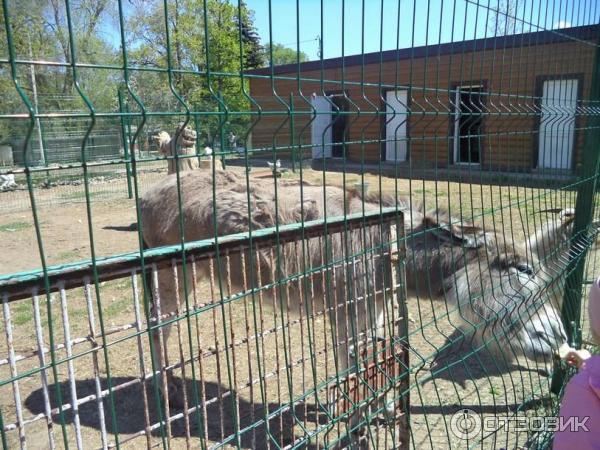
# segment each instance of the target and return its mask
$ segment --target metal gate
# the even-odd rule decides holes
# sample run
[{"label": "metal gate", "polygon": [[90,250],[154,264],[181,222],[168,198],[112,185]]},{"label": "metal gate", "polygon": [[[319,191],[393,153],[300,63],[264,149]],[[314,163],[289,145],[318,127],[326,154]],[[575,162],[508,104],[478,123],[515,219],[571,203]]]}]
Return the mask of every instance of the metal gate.
[{"label": "metal gate", "polygon": [[[369,438],[403,447],[407,444],[406,416],[408,379],[408,346],[405,316],[396,303],[403,304],[404,297],[397,269],[404,258],[392,239],[373,246],[374,234],[388,233],[402,223],[401,214],[393,210],[288,225],[187,244],[115,256],[90,263],[56,266],[14,277],[2,277],[3,312],[8,354],[0,362],[10,379],[3,381],[3,391],[12,390],[12,408],[2,415],[4,445],[103,447],[143,441],[149,446],[184,436],[188,445],[208,447],[217,443],[254,448],[360,442],[368,439],[356,431],[380,416],[388,424],[369,431]],[[161,274],[172,278],[183,287],[182,270],[194,275],[192,297],[174,307],[167,302],[168,287],[158,281]],[[130,312],[127,321],[109,324],[103,317],[104,298],[115,289],[126,289],[125,301],[119,304]],[[344,239],[357,239],[348,252],[323,251],[318,255],[300,255],[316,248],[334,247]],[[14,329],[23,325],[21,315],[29,313],[31,344],[15,338]],[[381,321],[359,331],[361,311],[381,316]],[[363,268],[377,267],[388,275],[380,282]],[[333,296],[319,307],[315,294],[323,288]],[[272,278],[258,267],[266,262],[273,271],[282,269],[285,273]],[[340,366],[348,347],[353,356],[344,367]],[[176,342],[166,343],[171,326],[175,328]],[[337,297],[347,289],[335,289],[341,283],[348,284],[348,297]],[[378,291],[386,302],[374,303]],[[305,267],[306,261],[319,261],[314,267]],[[275,261],[296,266],[282,268]],[[356,288],[363,283],[371,289]],[[208,292],[198,289],[208,285]]]}]

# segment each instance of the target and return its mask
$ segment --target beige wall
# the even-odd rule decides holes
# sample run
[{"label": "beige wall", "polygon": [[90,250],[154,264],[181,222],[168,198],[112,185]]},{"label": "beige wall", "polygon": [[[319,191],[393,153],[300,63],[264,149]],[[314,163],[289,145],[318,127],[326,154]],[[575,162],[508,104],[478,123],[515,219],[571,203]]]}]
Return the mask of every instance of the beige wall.
[{"label": "beige wall", "polygon": [[[484,84],[489,95],[486,100],[489,113],[484,119],[484,137],[482,163],[483,168],[524,169],[533,167],[538,138],[537,129],[539,120],[534,98],[541,78],[568,74],[582,76],[581,98],[588,99],[594,51],[594,46],[579,42],[566,42],[553,44],[442,55],[438,57],[434,48],[428,58],[386,62],[381,65],[381,84],[388,85],[412,86],[409,98],[411,115],[408,122],[409,154],[413,163],[436,164],[441,167],[448,165],[451,142],[451,115],[448,91],[458,83],[467,84],[471,82]],[[381,154],[381,142],[360,144],[368,140],[380,140],[382,114],[377,114],[379,110],[385,112],[379,87],[380,65],[376,63],[364,66],[364,82],[377,85],[363,88],[351,82],[361,82],[361,65],[346,67],[344,77],[340,68],[324,70],[323,80],[344,81],[346,83],[301,81],[299,91],[295,73],[277,75],[295,78],[291,80],[275,79],[275,93],[289,105],[293,95],[293,109],[297,113],[291,121],[286,109],[275,99],[269,78],[252,78],[250,85],[251,94],[264,112],[253,131],[253,148],[282,147],[281,156],[289,144],[293,133],[295,144],[310,144],[311,139],[309,98],[311,94],[345,89],[350,100],[349,141],[360,141],[347,145],[347,154],[352,161],[378,162]],[[320,80],[322,74],[318,71],[302,72],[302,78]],[[574,160],[578,160],[584,132],[579,131]],[[583,119],[577,122],[578,129],[585,125]],[[310,148],[306,148],[304,156],[310,157]]]}]

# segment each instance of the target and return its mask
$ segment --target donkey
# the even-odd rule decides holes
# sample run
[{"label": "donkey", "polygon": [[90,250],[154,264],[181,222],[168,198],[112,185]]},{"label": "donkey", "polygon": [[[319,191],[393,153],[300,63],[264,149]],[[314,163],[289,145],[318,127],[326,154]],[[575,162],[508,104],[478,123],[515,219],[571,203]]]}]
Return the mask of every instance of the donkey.
[{"label": "donkey", "polygon": [[[521,354],[537,361],[548,361],[566,340],[557,304],[545,301],[545,276],[538,260],[524,242],[505,243],[495,232],[464,223],[443,211],[426,212],[406,200],[392,196],[364,195],[334,186],[320,186],[294,181],[278,181],[276,199],[273,180],[253,180],[248,190],[245,177],[217,169],[214,174],[204,171],[190,171],[180,174],[181,208],[185,241],[194,241],[280,225],[358,212],[377,210],[382,206],[399,206],[409,219],[405,221],[407,256],[406,265],[407,287],[418,293],[427,292],[445,299],[457,308],[465,326],[470,328],[476,345],[486,345],[492,352],[511,360]],[[348,320],[354,321],[359,336],[376,339],[385,305],[383,290],[387,253],[373,265],[359,263],[353,264],[352,295],[347,297],[345,267],[334,267],[330,273],[334,287],[324,292],[323,272],[313,278],[309,302],[315,311],[327,309],[337,334],[340,367],[344,369],[349,363]],[[257,252],[255,274],[249,273],[249,253],[245,251],[230,255],[228,267],[217,268],[221,274],[229,274],[234,289],[245,290],[253,275],[264,285],[311,268],[323,267],[323,240],[311,237],[308,243],[306,268],[300,267],[295,246],[281,246],[279,264],[264,249]],[[141,200],[143,235],[146,246],[151,247],[178,244],[181,240],[176,176],[170,176],[145,194]],[[184,298],[183,283],[176,283],[171,269],[158,269],[157,284],[162,314],[175,313],[179,299]],[[348,302],[361,298],[372,307],[373,314],[366,313],[365,308],[354,308],[357,317],[345,317],[348,308],[336,308],[325,302],[330,298]],[[297,310],[303,304],[300,285],[292,283],[285,303],[272,298],[274,304]],[[364,233],[373,248],[392,238],[392,231],[371,227]],[[339,260],[345,249],[341,237],[331,237],[329,261]],[[360,254],[363,233],[354,231],[350,236],[352,254]],[[177,387],[168,385],[171,404],[178,404]],[[362,280],[375,275],[375,288],[370,291]],[[199,276],[206,276],[209,268],[200,266]],[[162,368],[166,362],[159,351],[157,358]],[[164,331],[165,343],[169,335],[169,326]],[[155,333],[155,348],[159,348],[159,340]],[[177,279],[183,277],[180,268]]]},{"label": "donkey", "polygon": [[[276,298],[275,290],[264,290],[265,300],[276,306],[283,304],[293,313],[305,313],[305,308],[317,312],[327,312],[336,330],[338,361],[342,370],[348,368],[351,340],[375,338],[382,326],[385,296],[384,277],[391,277],[389,250],[365,258],[361,256],[366,249],[375,249],[393,239],[391,227],[370,226],[365,229],[356,229],[347,233],[333,233],[326,238],[312,237],[306,240],[307,261],[302,261],[297,252],[299,248],[292,243],[282,245],[279,249],[279,258],[273,258],[270,248],[259,248],[251,255],[248,250],[231,252],[228,258],[221,258],[221,267],[213,268],[216,273],[230,280],[233,292],[247,291],[251,280],[255,280],[256,287],[270,285],[280,279],[312,271],[309,289],[303,289],[302,282],[292,282],[285,289],[286,299]],[[255,180],[248,190],[244,178],[230,171],[214,170],[214,180],[211,171],[183,171],[180,175],[184,235],[186,241],[194,241],[272,227],[329,217],[337,217],[363,211],[363,200],[356,194],[334,186],[325,187],[293,181],[279,180],[277,186],[277,198],[275,198],[273,180]],[[148,248],[181,243],[176,176],[168,176],[165,180],[152,188],[143,196],[140,204],[144,243]],[[170,268],[159,268],[157,274],[154,301],[160,300],[161,315],[176,313],[179,300],[185,297],[182,268],[178,268],[178,284]],[[167,374],[169,404],[180,405],[181,399],[177,393],[178,389]],[[168,365],[166,345],[163,350],[154,353],[161,367]],[[199,262],[197,269],[199,276],[208,277],[211,269],[207,262]],[[318,270],[325,264],[344,259],[345,254],[353,261],[348,264],[332,264],[328,270]],[[379,203],[366,202],[364,206],[367,211],[378,209]],[[171,328],[167,325],[163,331],[163,342],[168,340]],[[159,334],[154,332],[154,348],[160,350]],[[254,257],[254,274],[250,269]],[[189,279],[186,286],[193,285]]]}]

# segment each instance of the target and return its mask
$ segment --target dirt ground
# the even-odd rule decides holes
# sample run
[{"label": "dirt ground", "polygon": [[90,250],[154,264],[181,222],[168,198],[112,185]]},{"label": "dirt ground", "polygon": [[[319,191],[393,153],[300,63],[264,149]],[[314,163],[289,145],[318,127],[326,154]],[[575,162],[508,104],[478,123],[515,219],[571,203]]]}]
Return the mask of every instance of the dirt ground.
[{"label": "dirt ground", "polygon": [[[82,186],[61,186],[50,189],[35,189],[36,197],[41,204],[50,197],[63,197],[72,199],[69,203],[44,206],[37,208],[41,239],[41,246],[47,265],[61,264],[91,258],[91,242],[93,237],[95,255],[99,258],[138,249],[137,233],[129,233],[111,227],[126,227],[136,220],[135,200],[127,198],[125,179],[111,181],[107,186],[98,185],[92,189],[91,216],[87,214]],[[548,218],[533,213],[542,209],[573,206],[574,192],[527,188],[483,186],[441,182],[411,180],[400,180],[372,175],[364,175],[370,190],[379,190],[379,185],[384,192],[399,192],[425,205],[427,209],[450,208],[454,215],[494,228],[505,234],[519,239],[535,230],[539,224]],[[24,211],[3,213],[0,218],[0,275],[41,268],[40,249],[38,244],[31,208]],[[325,183],[352,186],[361,181],[361,176],[349,173],[345,179],[338,173],[326,173]],[[29,199],[26,191],[0,193],[0,203],[6,195],[20,204],[29,205]],[[322,172],[304,169],[304,180],[316,183],[323,183]],[[151,174],[141,182],[141,195],[149,186],[161,179],[159,174]],[[109,191],[115,191],[114,184],[121,185],[116,191],[120,193],[117,199],[104,200]],[[88,222],[92,224],[90,234]],[[228,170],[242,170],[234,167]]]},{"label": "dirt ground", "polygon": [[[16,363],[9,365],[4,316],[0,346],[0,410],[8,446],[13,447],[25,440],[28,448],[48,448],[50,438],[59,446],[76,446],[79,429],[86,447],[103,447],[103,434],[112,445],[117,437],[124,448],[142,448],[163,443],[160,428],[148,429],[163,413],[155,405],[157,393],[151,382],[140,383],[140,373],[151,379],[151,363],[148,334],[144,331],[146,314],[139,275],[94,285],[64,291],[64,295],[21,300],[9,304]],[[185,380],[188,405],[203,405],[197,412],[171,408],[171,413],[180,415],[162,431],[172,448],[211,447],[226,440],[224,447],[263,448],[291,445],[299,438],[319,430],[311,444],[315,449],[333,443],[346,426],[342,423],[329,426],[321,405],[327,403],[327,382],[336,371],[330,324],[322,314],[294,317],[267,307],[260,298],[240,297],[227,303],[214,302],[220,298],[215,285],[204,279],[189,297],[194,314],[173,326],[169,346],[172,364],[194,358],[196,362],[175,369],[175,377]],[[469,342],[449,346],[460,334],[443,301],[414,296],[407,299],[410,340],[411,389],[410,394],[411,448],[463,448],[466,444],[450,432],[451,414],[466,407],[486,415],[514,413],[518,408],[531,414],[548,408],[550,380],[546,366],[526,361],[509,362],[493,360],[484,352],[470,353]],[[450,206],[463,217],[474,218],[520,239],[542,220],[534,212],[551,206],[572,207],[573,193],[510,187],[500,188],[382,178],[366,176],[372,190],[381,182],[383,190],[410,193],[429,208]],[[91,258],[88,216],[84,202],[39,208],[41,246],[48,266]],[[138,250],[137,233],[123,230],[136,219],[135,204],[131,199],[93,200],[91,213],[92,233],[96,258]],[[14,212],[0,216],[0,275],[40,268],[40,252],[30,212]],[[482,448],[526,448],[527,434],[501,432],[483,441]],[[392,427],[371,428],[371,447],[392,448]],[[44,415],[46,407],[57,408],[59,393],[65,404],[78,398],[78,406],[64,411],[66,425],[62,429],[56,409],[48,422]],[[35,370],[41,366],[39,347],[50,348],[50,327],[53,327],[55,353],[43,352],[44,365],[57,360],[57,370]],[[109,387],[117,390],[98,403],[95,393]],[[326,183],[342,184],[341,174],[327,174]],[[306,180],[322,181],[322,173],[305,171]],[[252,424],[267,416],[271,445],[263,423],[254,428]],[[41,335],[35,333],[37,301],[39,305]],[[356,183],[361,177],[349,174],[347,184]],[[240,442],[232,440],[236,430],[240,430]],[[102,327],[107,335],[104,341],[99,335]],[[20,374],[18,383],[6,382]]]},{"label": "dirt ground", "polygon": [[[39,214],[41,245],[48,265],[61,264],[91,258],[90,241],[92,236],[97,258],[138,249],[137,233],[130,233],[104,228],[111,225],[126,226],[136,221],[135,203],[131,200],[96,202],[92,203],[92,232],[90,237],[86,207],[84,203],[41,208]],[[2,252],[0,258],[0,271],[6,273],[35,269],[41,267],[40,252],[31,213],[20,212],[5,215],[0,226]]]}]

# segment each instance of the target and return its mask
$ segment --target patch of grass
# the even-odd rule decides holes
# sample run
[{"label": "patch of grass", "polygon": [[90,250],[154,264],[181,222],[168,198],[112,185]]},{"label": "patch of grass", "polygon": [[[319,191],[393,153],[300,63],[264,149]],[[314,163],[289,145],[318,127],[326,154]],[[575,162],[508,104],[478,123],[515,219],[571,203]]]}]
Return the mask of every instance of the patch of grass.
[{"label": "patch of grass", "polygon": [[126,290],[131,290],[132,288],[132,284],[131,279],[129,277],[122,279],[118,280],[115,284],[115,287],[121,290],[128,289]]},{"label": "patch of grass", "polygon": [[0,225],[0,232],[14,232],[23,230],[32,227],[31,223],[25,222],[11,222],[11,223]]},{"label": "patch of grass", "polygon": [[72,319],[81,319],[86,318],[88,317],[87,308],[76,308],[78,309],[73,309],[69,311],[69,318]]},{"label": "patch of grass", "polygon": [[[39,172],[32,175],[32,180],[35,182],[42,182],[47,181],[53,183],[63,181],[71,181],[76,180],[83,179],[83,173],[81,172],[68,174],[52,175],[48,176],[43,172]],[[92,171],[89,175],[90,178],[93,178],[103,176],[112,176],[117,172],[113,171]],[[26,177],[22,177],[24,181]]]},{"label": "patch of grass", "polygon": [[71,251],[66,251],[62,252],[57,255],[56,256],[57,260],[62,261],[60,262],[68,261],[81,258],[81,256],[79,252],[79,250],[73,250]]},{"label": "patch of grass", "polygon": [[[82,189],[81,191],[73,192],[60,195],[60,198],[66,200],[82,200],[86,198],[86,195],[85,190]],[[90,198],[98,194],[94,192],[90,192],[89,194]]]},{"label": "patch of grass", "polygon": [[129,290],[133,288],[132,287],[131,279],[128,277],[114,280],[101,282],[100,285],[101,288],[110,289],[117,289],[121,291],[125,289]]},{"label": "patch of grass", "polygon": [[413,192],[415,194],[422,194],[424,193],[433,196],[442,197],[447,196],[447,192],[443,191],[445,190],[439,189],[436,194],[435,189],[431,189],[425,188],[427,189],[414,189]]},{"label": "patch of grass", "polygon": [[116,317],[122,314],[123,312],[128,311],[131,306],[131,300],[128,298],[123,298],[119,299],[114,299],[108,306],[103,309],[103,317],[106,319]]},{"label": "patch of grass", "polygon": [[[10,308],[11,314],[11,320],[13,327],[18,326],[24,325],[28,323],[33,321],[33,313],[31,303],[26,301],[18,301],[13,303],[12,303]],[[4,333],[4,319],[0,323],[0,332]]]},{"label": "patch of grass", "polygon": [[494,385],[493,384],[490,388],[489,393],[493,396],[497,396],[501,395],[501,389],[498,387]]}]

